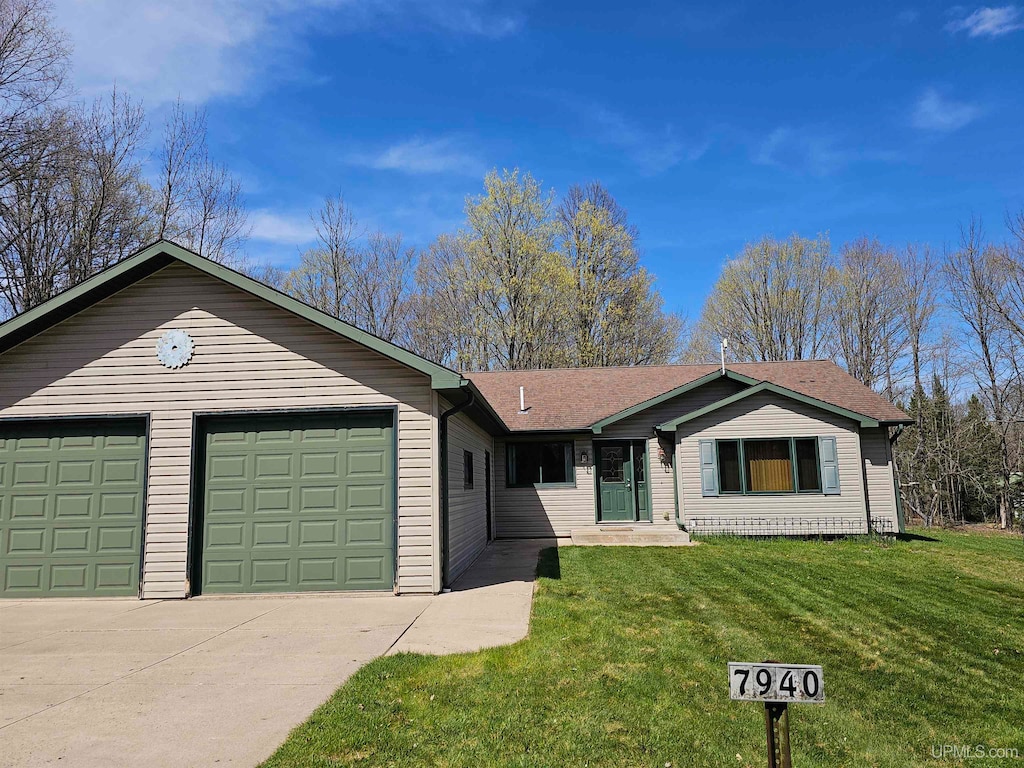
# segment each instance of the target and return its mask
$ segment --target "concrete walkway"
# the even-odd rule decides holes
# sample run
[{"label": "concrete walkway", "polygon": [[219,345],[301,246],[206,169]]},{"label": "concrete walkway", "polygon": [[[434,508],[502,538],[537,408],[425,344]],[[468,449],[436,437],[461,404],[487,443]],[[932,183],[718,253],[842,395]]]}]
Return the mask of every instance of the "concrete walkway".
[{"label": "concrete walkway", "polygon": [[51,765],[114,768],[121,766],[252,766],[269,756],[285,737],[358,668],[379,655],[402,650],[440,654],[515,642],[527,634],[539,541],[492,544],[451,592],[437,597],[337,595],[214,598],[141,602],[129,599],[0,601],[0,766],[31,768]]},{"label": "concrete walkway", "polygon": [[524,638],[528,633],[538,555],[541,549],[555,546],[555,539],[538,539],[493,542],[461,578],[454,585],[452,591],[437,596],[391,649],[389,653],[410,652],[438,655],[474,651],[484,648],[509,644]]}]

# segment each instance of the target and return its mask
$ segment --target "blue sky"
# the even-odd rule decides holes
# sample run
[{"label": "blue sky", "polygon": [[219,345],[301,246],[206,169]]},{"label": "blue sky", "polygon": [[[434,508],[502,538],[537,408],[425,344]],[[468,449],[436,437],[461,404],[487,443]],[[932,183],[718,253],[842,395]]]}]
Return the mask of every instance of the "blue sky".
[{"label": "blue sky", "polygon": [[955,244],[960,223],[980,215],[990,236],[1001,238],[1004,213],[1024,207],[1024,5],[808,4],[475,0],[146,0],[56,0],[56,15],[74,42],[77,87],[86,97],[114,84],[142,99],[155,127],[175,96],[208,108],[211,151],[241,178],[254,227],[251,255],[288,267],[312,236],[308,213],[326,195],[342,192],[364,226],[402,232],[416,246],[460,225],[465,196],[478,193],[487,169],[521,167],[560,193],[572,183],[601,180],[639,226],[644,264],[656,275],[669,307],[695,316],[725,259],[764,234],[829,232],[834,244],[868,233],[891,243]]}]

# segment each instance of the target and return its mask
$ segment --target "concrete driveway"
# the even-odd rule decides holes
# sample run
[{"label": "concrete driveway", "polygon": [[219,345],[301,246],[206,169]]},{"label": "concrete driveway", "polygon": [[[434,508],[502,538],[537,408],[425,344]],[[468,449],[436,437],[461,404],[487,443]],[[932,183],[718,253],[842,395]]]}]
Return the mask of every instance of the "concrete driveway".
[{"label": "concrete driveway", "polygon": [[285,737],[362,664],[388,651],[430,603],[430,597],[329,597],[206,599],[141,603],[135,600],[50,600],[19,603],[0,602],[0,765],[24,768],[39,766],[252,766],[269,756]]},{"label": "concrete driveway", "polygon": [[353,595],[208,598],[143,602],[131,599],[0,601],[0,766],[24,768],[57,765],[75,768],[252,766],[269,756],[298,725],[361,665],[387,652],[453,653],[515,642],[527,635],[538,550],[553,541],[500,542],[489,547],[450,593],[434,597]]}]

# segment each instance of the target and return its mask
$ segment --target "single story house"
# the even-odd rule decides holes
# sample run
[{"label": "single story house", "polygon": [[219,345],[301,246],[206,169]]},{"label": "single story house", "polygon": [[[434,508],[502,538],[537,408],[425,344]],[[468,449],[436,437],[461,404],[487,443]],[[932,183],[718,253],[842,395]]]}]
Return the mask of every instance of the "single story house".
[{"label": "single story house", "polygon": [[906,415],[827,361],[470,373],[456,373],[171,243],[162,241],[0,326],[0,594],[4,597],[135,595],[145,598],[182,598],[202,593],[349,590],[437,593],[464,571],[492,538],[558,536],[625,525],[635,530],[756,534],[840,534],[903,529],[891,455],[891,428],[909,422]]}]

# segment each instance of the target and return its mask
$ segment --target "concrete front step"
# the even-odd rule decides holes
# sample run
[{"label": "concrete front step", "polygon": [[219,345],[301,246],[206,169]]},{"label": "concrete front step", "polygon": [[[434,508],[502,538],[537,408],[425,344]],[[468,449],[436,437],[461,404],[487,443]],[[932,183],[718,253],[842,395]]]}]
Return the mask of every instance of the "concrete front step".
[{"label": "concrete front step", "polygon": [[571,534],[572,545],[580,546],[690,546],[694,544],[686,531],[656,530],[624,526],[596,526],[592,528],[572,529]]}]

